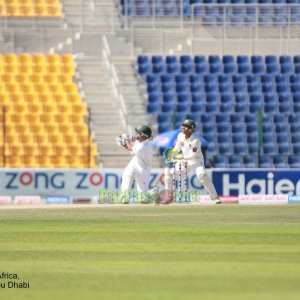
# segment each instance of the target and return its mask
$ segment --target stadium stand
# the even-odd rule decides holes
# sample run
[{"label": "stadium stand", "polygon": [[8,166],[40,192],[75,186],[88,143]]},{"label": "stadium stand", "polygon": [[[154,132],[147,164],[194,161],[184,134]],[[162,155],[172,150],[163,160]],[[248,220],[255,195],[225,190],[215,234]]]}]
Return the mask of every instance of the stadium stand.
[{"label": "stadium stand", "polygon": [[[148,96],[147,113],[156,117],[159,133],[178,127],[179,123],[169,124],[179,116],[181,120],[185,117],[191,118],[200,124],[202,136],[208,141],[210,153],[214,153],[211,158],[215,166],[244,167],[265,166],[296,167],[298,163],[293,152],[294,146],[294,141],[299,134],[298,107],[300,85],[299,60],[299,55],[291,56],[283,55],[279,56],[269,55],[265,56],[255,55],[247,57],[225,55],[225,56],[211,55],[207,57],[198,55],[194,56],[184,55],[170,58],[156,55],[151,57],[143,55],[137,57],[137,72],[144,78]],[[260,129],[262,132],[261,143],[258,138]],[[199,119],[202,114],[210,117]],[[251,154],[257,157],[249,159]],[[257,118],[262,117],[261,124]],[[220,155],[226,156],[222,161]],[[247,68],[239,67],[247,64]],[[176,63],[176,68],[170,67]],[[271,64],[273,68],[268,68]]]},{"label": "stadium stand", "polygon": [[215,25],[222,25],[225,21],[227,26],[252,26],[258,23],[264,26],[275,26],[289,21],[293,24],[299,24],[300,20],[300,15],[299,0],[154,0],[120,0],[120,4],[121,14],[131,17],[161,17],[166,18],[183,16],[185,18],[199,18],[203,24],[207,26]]},{"label": "stadium stand", "polygon": [[91,138],[86,120],[88,113],[86,105],[79,94],[77,86],[73,81],[75,66],[73,55],[69,54],[60,55],[56,54],[37,54],[31,55],[27,53],[21,54],[10,53],[0,56],[0,74],[1,78],[0,89],[1,125],[1,140],[3,144],[2,153],[2,166],[15,168],[32,167],[75,168],[96,166],[97,149]]},{"label": "stadium stand", "polygon": [[17,17],[58,17],[62,15],[61,5],[59,0],[14,0],[6,1],[2,0],[0,3],[0,16]]}]

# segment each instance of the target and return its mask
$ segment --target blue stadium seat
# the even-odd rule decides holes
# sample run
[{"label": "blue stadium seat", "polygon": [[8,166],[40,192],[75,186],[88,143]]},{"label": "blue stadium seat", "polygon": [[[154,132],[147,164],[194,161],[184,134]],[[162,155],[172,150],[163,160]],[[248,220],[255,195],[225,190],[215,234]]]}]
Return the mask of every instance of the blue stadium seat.
[{"label": "blue stadium seat", "polygon": [[292,147],[293,154],[296,155],[300,155],[300,144],[294,144]]},{"label": "blue stadium seat", "polygon": [[228,161],[229,167],[234,168],[242,168],[243,166],[243,162],[241,162],[241,157],[238,155],[231,155],[228,157]]},{"label": "blue stadium seat", "polygon": [[286,157],[283,155],[274,155],[273,158],[273,164],[275,168],[286,168],[287,166]]},{"label": "blue stadium seat", "polygon": [[286,155],[290,154],[291,150],[289,145],[287,144],[281,144],[279,145],[278,146],[278,151],[277,149],[278,154],[285,155]]},{"label": "blue stadium seat", "polygon": [[271,161],[271,157],[269,155],[263,154],[264,155],[259,155],[258,158],[258,166],[262,168],[272,168],[273,166],[272,162]]},{"label": "blue stadium seat", "polygon": [[231,145],[228,141],[227,143],[222,143],[218,145],[218,153],[225,155],[228,155],[232,153],[232,150]]},{"label": "blue stadium seat", "polygon": [[300,168],[300,156],[298,155],[291,155],[289,156],[288,157],[288,164],[290,168]]},{"label": "blue stadium seat", "polygon": [[233,145],[233,147],[234,153],[239,155],[243,154],[247,154],[248,150],[247,152],[247,145],[243,142],[239,142],[241,143],[237,143]]},{"label": "blue stadium seat", "polygon": [[190,109],[191,113],[201,113],[205,112],[205,107],[204,103],[192,103]]},{"label": "blue stadium seat", "polygon": [[225,168],[227,167],[227,163],[224,155],[214,155],[213,157],[213,161],[214,167],[219,168]]},{"label": "blue stadium seat", "polygon": [[147,105],[147,109],[146,109],[148,114],[156,114],[160,112],[160,104],[158,103],[148,103]]},{"label": "blue stadium seat", "polygon": [[243,156],[243,163],[245,168],[256,168],[257,166],[257,157],[254,155],[247,155]]},{"label": "blue stadium seat", "polygon": [[273,120],[275,124],[286,124],[286,116],[283,114],[276,114],[273,116]]},{"label": "blue stadium seat", "polygon": [[174,104],[175,102],[176,97],[174,92],[170,92],[168,93],[164,93],[162,96],[162,101],[163,103],[167,103]]},{"label": "blue stadium seat", "polygon": [[203,96],[205,95],[201,92],[195,92],[191,93],[191,102],[194,103],[205,103],[206,101],[206,96]]}]

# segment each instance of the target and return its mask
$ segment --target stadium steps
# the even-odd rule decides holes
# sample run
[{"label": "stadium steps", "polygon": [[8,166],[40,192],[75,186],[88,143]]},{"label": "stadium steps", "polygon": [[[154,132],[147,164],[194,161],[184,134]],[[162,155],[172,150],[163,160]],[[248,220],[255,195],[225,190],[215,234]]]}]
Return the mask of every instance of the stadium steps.
[{"label": "stadium steps", "polygon": [[93,1],[83,1],[65,0],[61,0],[62,4],[63,11],[66,17],[67,21],[68,27],[76,29],[84,29],[85,32],[110,33],[114,33],[114,28],[120,26],[119,16],[119,10],[113,1],[109,0]]},{"label": "stadium steps", "polygon": [[125,132],[119,113],[117,102],[112,93],[112,88],[106,68],[103,63],[100,56],[85,56],[77,58],[76,63],[77,61],[78,74],[81,81],[82,90],[84,91],[84,98],[91,112],[91,127],[100,155],[100,164],[104,167],[122,167],[128,160],[128,154],[115,144],[115,137]]}]

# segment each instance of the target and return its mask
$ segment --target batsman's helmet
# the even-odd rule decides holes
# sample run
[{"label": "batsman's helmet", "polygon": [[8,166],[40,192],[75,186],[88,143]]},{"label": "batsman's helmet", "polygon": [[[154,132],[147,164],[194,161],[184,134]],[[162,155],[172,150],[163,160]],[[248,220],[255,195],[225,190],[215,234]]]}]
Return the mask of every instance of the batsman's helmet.
[{"label": "batsman's helmet", "polygon": [[135,131],[140,134],[146,136],[148,137],[146,138],[151,138],[152,136],[152,130],[149,126],[145,125],[142,125],[137,128],[135,128]]},{"label": "batsman's helmet", "polygon": [[186,119],[182,124],[182,126],[186,126],[189,127],[194,130],[196,129],[196,123],[191,119]]}]

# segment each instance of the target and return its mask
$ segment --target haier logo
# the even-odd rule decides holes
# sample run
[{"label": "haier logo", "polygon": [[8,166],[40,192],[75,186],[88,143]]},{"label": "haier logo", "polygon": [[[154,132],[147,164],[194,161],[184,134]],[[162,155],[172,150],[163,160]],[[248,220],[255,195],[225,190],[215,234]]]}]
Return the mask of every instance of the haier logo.
[{"label": "haier logo", "polygon": [[299,172],[293,171],[277,171],[271,172],[256,170],[258,171],[240,171],[218,172],[220,171],[213,172],[213,178],[218,194],[223,195],[234,195],[257,194],[265,195],[280,194],[300,194],[300,179]]}]

